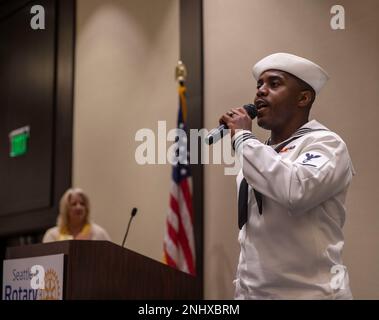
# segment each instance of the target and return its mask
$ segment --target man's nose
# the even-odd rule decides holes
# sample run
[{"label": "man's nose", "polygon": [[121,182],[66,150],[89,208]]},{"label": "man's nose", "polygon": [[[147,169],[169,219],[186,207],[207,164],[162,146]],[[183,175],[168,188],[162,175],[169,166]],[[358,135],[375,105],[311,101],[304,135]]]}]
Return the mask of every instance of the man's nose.
[{"label": "man's nose", "polygon": [[256,96],[257,95],[259,97],[263,96],[267,96],[268,91],[266,86],[264,84],[262,85],[258,88]]}]

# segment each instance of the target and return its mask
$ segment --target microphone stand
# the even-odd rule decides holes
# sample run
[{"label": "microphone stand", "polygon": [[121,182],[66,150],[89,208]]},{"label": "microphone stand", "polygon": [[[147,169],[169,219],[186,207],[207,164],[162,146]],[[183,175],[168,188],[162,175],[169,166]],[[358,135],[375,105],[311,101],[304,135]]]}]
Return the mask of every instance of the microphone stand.
[{"label": "microphone stand", "polygon": [[137,208],[133,208],[132,213],[131,211],[131,216],[129,220],[126,232],[122,243],[122,246],[123,248],[128,234],[129,230],[132,220],[136,214],[137,212]]}]

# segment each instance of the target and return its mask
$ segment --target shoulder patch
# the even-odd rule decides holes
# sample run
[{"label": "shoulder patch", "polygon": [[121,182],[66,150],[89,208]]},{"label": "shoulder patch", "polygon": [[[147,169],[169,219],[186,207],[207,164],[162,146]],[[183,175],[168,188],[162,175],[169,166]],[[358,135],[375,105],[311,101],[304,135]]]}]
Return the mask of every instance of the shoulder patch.
[{"label": "shoulder patch", "polygon": [[320,153],[316,152],[308,152],[300,155],[296,161],[296,163],[298,163],[305,166],[309,166],[317,168],[321,168],[325,163],[329,161],[329,159],[325,156]]}]

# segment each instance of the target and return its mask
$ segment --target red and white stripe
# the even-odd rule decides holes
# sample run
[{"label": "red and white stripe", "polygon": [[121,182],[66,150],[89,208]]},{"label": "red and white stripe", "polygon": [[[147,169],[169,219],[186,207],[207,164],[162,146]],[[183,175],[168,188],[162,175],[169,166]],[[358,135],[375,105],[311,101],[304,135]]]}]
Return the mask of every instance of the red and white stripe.
[{"label": "red and white stripe", "polygon": [[185,272],[195,275],[196,266],[195,255],[195,246],[193,226],[192,190],[191,178],[186,178],[181,181],[179,187],[174,181],[172,185],[170,195],[170,205],[167,217],[166,233],[164,240],[164,251],[166,262],[169,265]]}]

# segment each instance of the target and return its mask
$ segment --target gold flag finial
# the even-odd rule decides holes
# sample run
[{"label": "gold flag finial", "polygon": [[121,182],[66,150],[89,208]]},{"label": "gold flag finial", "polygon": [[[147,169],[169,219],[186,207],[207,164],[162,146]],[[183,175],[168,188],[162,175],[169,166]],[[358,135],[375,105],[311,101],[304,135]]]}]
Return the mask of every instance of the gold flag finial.
[{"label": "gold flag finial", "polygon": [[175,70],[175,75],[176,81],[181,82],[185,82],[187,77],[187,71],[186,67],[182,61],[180,60],[179,60]]}]

